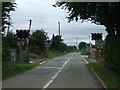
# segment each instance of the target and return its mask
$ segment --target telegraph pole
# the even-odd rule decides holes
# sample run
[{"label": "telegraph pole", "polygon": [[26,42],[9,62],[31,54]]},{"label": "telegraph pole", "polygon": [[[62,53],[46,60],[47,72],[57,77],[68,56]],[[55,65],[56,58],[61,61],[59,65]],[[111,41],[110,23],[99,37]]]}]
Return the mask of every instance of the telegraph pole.
[{"label": "telegraph pole", "polygon": [[29,29],[30,31],[31,27],[32,20],[29,20]]},{"label": "telegraph pole", "polygon": [[78,50],[78,37],[76,37],[76,44]]},{"label": "telegraph pole", "polygon": [[93,52],[91,51],[92,49],[91,50],[92,46],[91,43],[91,39],[89,35],[89,39],[90,49],[91,54]]},{"label": "telegraph pole", "polygon": [[60,22],[58,22],[58,27],[59,35],[60,37]]}]

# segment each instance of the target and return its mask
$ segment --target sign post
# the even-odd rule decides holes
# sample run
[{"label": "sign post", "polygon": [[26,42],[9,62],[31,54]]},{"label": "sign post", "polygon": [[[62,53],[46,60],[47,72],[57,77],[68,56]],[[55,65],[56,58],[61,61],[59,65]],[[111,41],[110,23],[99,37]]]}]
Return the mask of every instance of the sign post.
[{"label": "sign post", "polygon": [[103,62],[104,60],[103,55],[104,57],[104,41],[102,39],[102,33],[91,33],[92,37],[91,35],[93,41],[94,40],[95,40],[96,50],[95,57],[96,55],[96,61],[99,62]]},{"label": "sign post", "polygon": [[[18,55],[19,59],[18,57],[19,61],[20,62],[28,62],[29,61],[28,54],[29,56],[27,49],[28,51],[28,42],[30,38],[30,30],[16,30],[16,39],[18,39],[17,46],[18,44]],[[26,46],[25,48],[25,44],[26,42]],[[26,52],[25,50],[26,47]],[[24,53],[24,54],[23,55],[23,53]],[[22,58],[23,57],[25,58]]]},{"label": "sign post", "polygon": [[[18,45],[19,48],[18,53],[19,53],[19,60],[21,62],[21,57],[24,57],[24,58],[22,58],[22,59],[25,59],[25,60],[22,60],[22,62],[25,62],[27,60],[27,63],[29,60],[27,60],[27,58],[25,59],[25,57],[28,57],[29,54],[28,54],[28,44],[29,44],[29,39],[30,39],[30,29],[31,29],[31,23],[32,23],[32,20],[29,20],[29,30],[16,30],[16,39],[18,39],[17,45]],[[25,47],[25,42],[26,42],[26,47]],[[26,49],[26,52],[25,49]],[[24,54],[23,53],[24,53]],[[24,56],[23,56],[24,55]]]}]

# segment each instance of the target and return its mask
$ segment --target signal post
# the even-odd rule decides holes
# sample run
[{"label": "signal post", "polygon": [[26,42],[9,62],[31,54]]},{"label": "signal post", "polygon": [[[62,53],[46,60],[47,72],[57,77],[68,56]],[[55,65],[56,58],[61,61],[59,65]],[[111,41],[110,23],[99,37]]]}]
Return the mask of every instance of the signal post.
[{"label": "signal post", "polygon": [[[17,46],[18,44],[18,62],[25,62],[23,63],[29,62],[29,56],[28,45],[28,41],[30,38],[30,30],[16,30],[16,38],[18,41]],[[25,47],[25,45],[26,45],[26,46]]]},{"label": "signal post", "polygon": [[95,40],[96,49],[95,58],[96,56],[96,61],[99,62],[104,62],[104,41],[102,39],[102,33],[91,33],[92,37],[92,40]]},{"label": "signal post", "polygon": [[21,62],[29,62],[29,53],[28,48],[30,36],[30,32],[32,20],[29,20],[29,29],[27,30],[16,30],[16,38],[18,41],[17,46],[18,44],[18,61]]}]

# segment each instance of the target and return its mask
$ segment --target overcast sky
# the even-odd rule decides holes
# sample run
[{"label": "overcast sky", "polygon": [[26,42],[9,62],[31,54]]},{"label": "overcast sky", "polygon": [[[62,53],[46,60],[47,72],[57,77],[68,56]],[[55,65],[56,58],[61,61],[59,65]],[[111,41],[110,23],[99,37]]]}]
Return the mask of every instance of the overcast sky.
[{"label": "overcast sky", "polygon": [[[77,22],[73,21],[69,23],[68,24],[68,20],[64,17],[68,16],[67,11],[66,11],[62,9],[57,7],[58,8],[56,8],[51,5],[55,4],[55,1],[53,0],[16,0],[17,5],[18,4],[16,9],[14,13],[13,11],[11,14],[11,20],[13,24],[13,26],[11,26],[11,30],[14,32],[15,32],[17,28],[18,30],[23,29],[28,29],[29,20],[32,20],[32,24],[31,31],[36,31],[34,30],[43,28],[50,38],[51,40],[52,34],[58,35],[58,22],[60,22],[61,31],[62,37],[67,45],[76,45],[76,39],[77,37],[79,42],[84,41],[88,43],[89,41],[89,37],[91,34],[92,33],[103,33],[104,38],[107,35],[104,26],[96,25],[92,23],[88,22],[81,23],[80,21]],[[90,41],[93,43],[94,43],[94,41]]]}]

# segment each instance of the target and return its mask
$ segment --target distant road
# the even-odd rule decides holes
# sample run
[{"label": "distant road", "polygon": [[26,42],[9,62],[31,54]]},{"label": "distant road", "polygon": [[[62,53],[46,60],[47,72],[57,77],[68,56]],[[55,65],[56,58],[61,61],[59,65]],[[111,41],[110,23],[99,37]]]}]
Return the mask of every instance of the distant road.
[{"label": "distant road", "polygon": [[101,86],[99,82],[94,76],[91,71],[90,71],[85,63],[82,59],[79,53],[71,53],[60,57],[49,60],[46,62],[45,62],[39,66],[33,69],[23,73],[13,78],[8,79],[3,81],[3,88],[43,88],[47,90],[47,88],[100,88]]}]

